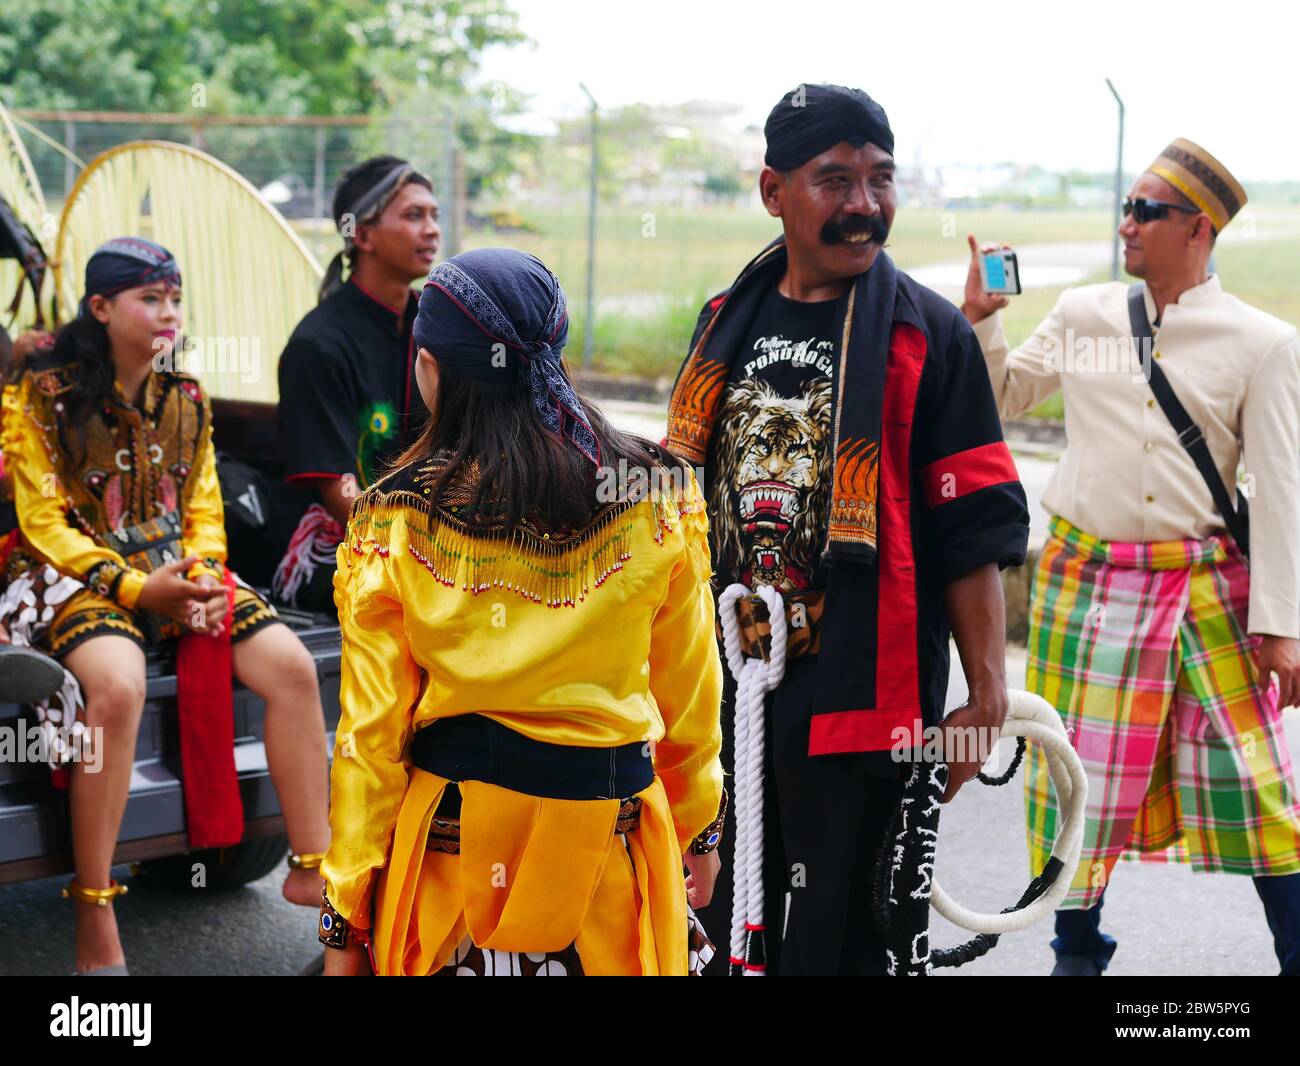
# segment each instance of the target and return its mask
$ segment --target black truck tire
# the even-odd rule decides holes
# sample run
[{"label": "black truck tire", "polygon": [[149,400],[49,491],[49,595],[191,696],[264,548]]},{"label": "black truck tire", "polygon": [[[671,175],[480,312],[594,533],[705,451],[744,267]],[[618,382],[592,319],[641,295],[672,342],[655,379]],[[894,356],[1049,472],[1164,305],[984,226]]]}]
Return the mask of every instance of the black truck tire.
[{"label": "black truck tire", "polygon": [[[287,836],[278,834],[253,839],[227,848],[202,850],[145,861],[141,865],[141,872],[147,876],[150,883],[165,889],[184,892],[199,891],[229,891],[264,877],[282,864],[289,847]],[[195,885],[197,863],[204,867],[202,881]]]}]

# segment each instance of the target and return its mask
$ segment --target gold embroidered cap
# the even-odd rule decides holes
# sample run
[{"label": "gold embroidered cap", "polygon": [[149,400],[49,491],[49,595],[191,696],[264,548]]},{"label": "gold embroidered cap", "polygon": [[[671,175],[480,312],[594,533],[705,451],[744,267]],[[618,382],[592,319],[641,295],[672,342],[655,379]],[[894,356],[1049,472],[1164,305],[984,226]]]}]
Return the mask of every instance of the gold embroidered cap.
[{"label": "gold embroidered cap", "polygon": [[1167,147],[1147,169],[1179,190],[1199,209],[1210,217],[1217,231],[1221,231],[1248,201],[1245,191],[1224,165],[1208,152],[1190,140],[1177,138]]}]

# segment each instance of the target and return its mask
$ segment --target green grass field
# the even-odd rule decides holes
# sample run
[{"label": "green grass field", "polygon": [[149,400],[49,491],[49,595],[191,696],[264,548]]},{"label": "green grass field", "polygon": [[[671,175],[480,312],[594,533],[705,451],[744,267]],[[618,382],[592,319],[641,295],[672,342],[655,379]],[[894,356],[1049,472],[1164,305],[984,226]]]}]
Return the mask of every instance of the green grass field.
[{"label": "green grass field", "polygon": [[[653,378],[673,377],[682,359],[700,306],[709,296],[728,285],[742,266],[780,231],[777,222],[758,210],[643,210],[601,209],[596,250],[596,308],[592,367],[599,371]],[[1109,213],[1048,210],[952,211],[904,209],[897,214],[888,251],[902,269],[966,258],[966,233],[1020,247],[1047,242],[1108,242],[1113,230]],[[1249,209],[1234,225],[1236,239],[1222,241],[1215,262],[1227,288],[1243,299],[1291,322],[1300,322],[1300,208]],[[512,245],[535,254],[558,273],[569,295],[572,317],[569,346],[570,361],[578,362],[585,335],[586,216],[579,212],[522,211],[533,232],[471,231],[464,246]],[[1004,317],[1011,344],[1024,340],[1056,301],[1060,288],[1038,288],[1013,299]],[[324,263],[334,252],[337,239],[329,232],[307,231],[302,235]],[[1059,396],[1036,412],[1048,417],[1060,415]],[[1103,269],[1084,281],[1105,281],[1110,273]]]}]

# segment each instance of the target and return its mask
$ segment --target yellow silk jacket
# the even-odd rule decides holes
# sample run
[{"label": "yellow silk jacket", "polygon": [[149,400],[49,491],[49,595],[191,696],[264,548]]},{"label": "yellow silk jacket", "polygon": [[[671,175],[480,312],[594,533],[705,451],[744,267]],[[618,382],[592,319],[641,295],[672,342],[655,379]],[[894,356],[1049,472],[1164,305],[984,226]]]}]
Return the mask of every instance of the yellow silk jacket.
[{"label": "yellow silk jacket", "polygon": [[538,741],[599,748],[647,741],[669,801],[675,833],[682,850],[716,818],[722,791],[720,708],[722,673],[716,643],[705,503],[692,473],[684,487],[604,506],[587,527],[558,537],[527,524],[491,536],[469,532],[456,516],[457,504],[430,507],[428,484],[439,468],[429,459],[402,467],[370,487],[354,504],[346,536],[338,548],[335,593],[343,639],[340,717],[332,770],[331,845],[322,867],[330,901],[349,922],[368,927],[374,874],[385,866],[407,783],[412,732],[440,717],[478,712]]},{"label": "yellow silk jacket", "polygon": [[129,403],[119,384],[104,408],[87,422],[85,458],[74,467],[56,428],[67,395],[75,384],[76,364],[55,364],[50,355],[38,355],[15,383],[4,387],[0,441],[20,523],[22,543],[32,554],[127,610],[134,610],[148,573],[129,566],[105,535],[180,510],[183,516],[182,549],[204,560],[191,568],[190,577],[206,571],[219,579],[226,559],[224,516],[213,443],[210,403],[198,380],[187,374],[153,371],[146,382],[141,410]]}]

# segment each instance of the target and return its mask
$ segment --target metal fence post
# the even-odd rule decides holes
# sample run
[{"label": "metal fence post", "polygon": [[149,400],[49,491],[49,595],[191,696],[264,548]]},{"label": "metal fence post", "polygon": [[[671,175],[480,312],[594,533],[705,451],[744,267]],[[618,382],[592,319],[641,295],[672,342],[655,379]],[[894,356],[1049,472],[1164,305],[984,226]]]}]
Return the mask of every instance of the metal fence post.
[{"label": "metal fence post", "polygon": [[1115,204],[1115,230],[1112,240],[1112,280],[1120,280],[1120,241],[1118,231],[1121,220],[1121,205],[1123,197],[1123,157],[1125,110],[1123,102],[1110,79],[1106,78],[1106,83],[1118,106],[1118,141],[1114,196]]},{"label": "metal fence post", "polygon": [[[64,162],[64,192],[65,200],[70,196],[76,177],[71,158],[65,157]],[[76,123],[70,120],[64,122],[65,146],[69,152],[75,154],[76,148]]]},{"label": "metal fence post", "polygon": [[591,103],[591,158],[588,231],[587,285],[582,364],[584,372],[590,368],[594,342],[595,321],[594,300],[595,287],[594,274],[596,238],[598,160],[598,105],[593,95],[583,83],[578,85]]},{"label": "metal fence post", "polygon": [[453,200],[450,213],[451,223],[451,236],[448,243],[449,254],[454,255],[463,250],[467,215],[467,185],[465,157],[459,146],[453,145],[452,154],[452,163],[453,179],[452,192]]},{"label": "metal fence post", "polygon": [[457,207],[456,203],[457,191],[455,183],[456,127],[453,113],[449,107],[444,110],[444,124],[440,155],[441,171],[441,183],[446,211],[444,211],[448,232],[444,232],[444,244],[449,250],[449,254],[455,254],[459,249],[459,234],[457,230]]},{"label": "metal fence post", "polygon": [[325,219],[325,126],[317,125],[315,133],[314,186],[314,200],[313,217],[317,219]]}]

